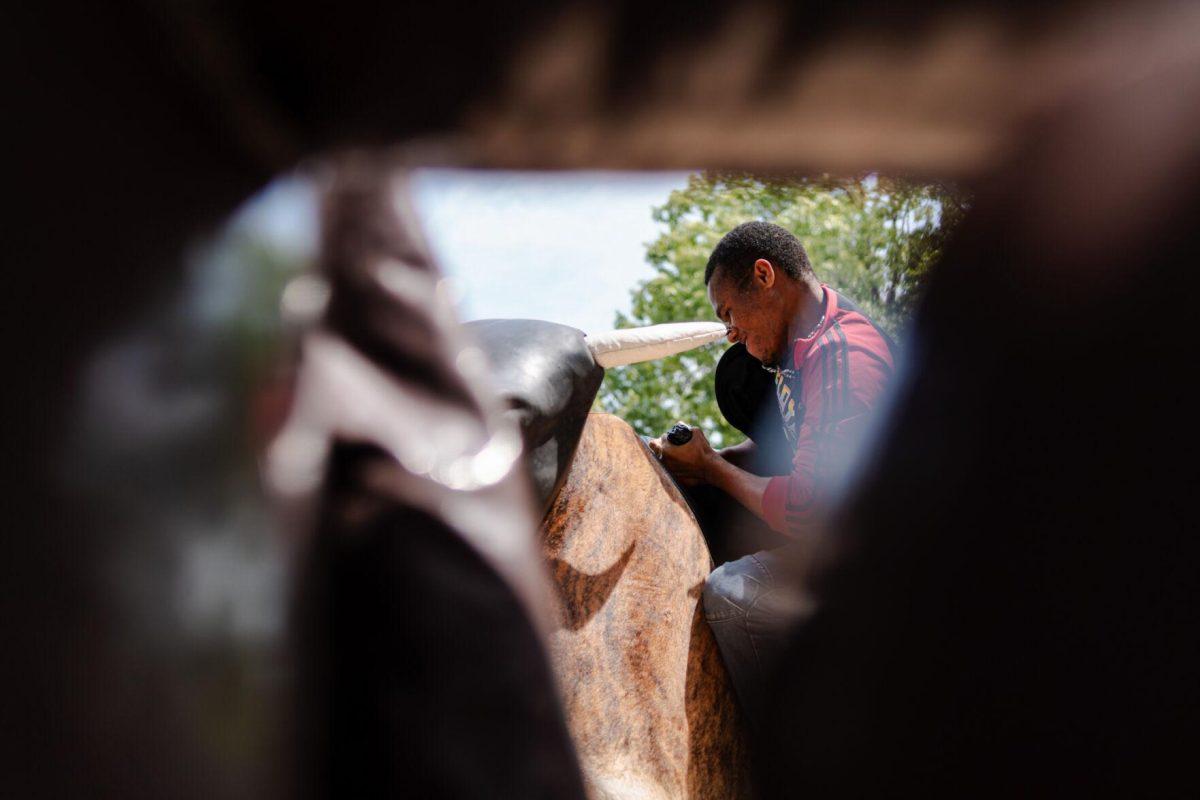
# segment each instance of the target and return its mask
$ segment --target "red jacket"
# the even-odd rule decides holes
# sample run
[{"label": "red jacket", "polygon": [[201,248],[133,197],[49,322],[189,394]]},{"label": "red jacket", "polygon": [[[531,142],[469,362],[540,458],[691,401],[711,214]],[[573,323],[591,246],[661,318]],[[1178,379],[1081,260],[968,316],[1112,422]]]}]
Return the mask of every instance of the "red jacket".
[{"label": "red jacket", "polygon": [[771,478],[762,498],[763,517],[774,530],[794,534],[808,525],[825,502],[855,451],[872,411],[877,405],[895,366],[889,340],[867,317],[829,287],[824,285],[826,309],[823,322],[811,337],[794,341],[790,374],[777,374],[777,393],[788,437],[795,446],[792,474]]}]

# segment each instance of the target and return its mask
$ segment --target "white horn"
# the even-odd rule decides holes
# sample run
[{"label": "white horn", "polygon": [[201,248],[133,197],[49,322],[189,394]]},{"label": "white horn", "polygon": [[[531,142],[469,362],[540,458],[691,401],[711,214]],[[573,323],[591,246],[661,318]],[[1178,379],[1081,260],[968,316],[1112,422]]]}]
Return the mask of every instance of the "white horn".
[{"label": "white horn", "polygon": [[627,329],[619,329],[593,335],[586,336],[587,344],[598,364],[605,368],[625,365],[657,359],[683,352],[724,338],[727,332],[726,327],[720,322],[685,322],[681,323],[667,323]]}]

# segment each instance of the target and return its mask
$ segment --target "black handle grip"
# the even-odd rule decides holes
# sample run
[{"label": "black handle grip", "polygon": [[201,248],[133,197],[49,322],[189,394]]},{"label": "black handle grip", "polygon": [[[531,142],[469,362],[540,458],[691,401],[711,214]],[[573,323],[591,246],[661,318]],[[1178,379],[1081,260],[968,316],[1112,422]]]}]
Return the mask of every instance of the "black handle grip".
[{"label": "black handle grip", "polygon": [[669,430],[666,437],[670,443],[678,446],[688,443],[691,439],[693,434],[690,427],[682,423],[678,423]]}]

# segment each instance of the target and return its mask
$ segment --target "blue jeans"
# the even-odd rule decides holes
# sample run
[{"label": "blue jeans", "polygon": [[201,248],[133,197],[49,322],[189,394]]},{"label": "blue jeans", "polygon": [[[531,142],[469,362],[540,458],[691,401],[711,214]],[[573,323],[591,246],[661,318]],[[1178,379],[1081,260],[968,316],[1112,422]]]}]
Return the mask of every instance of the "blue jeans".
[{"label": "blue jeans", "polygon": [[771,693],[768,683],[773,679],[775,667],[787,640],[787,633],[803,613],[804,607],[793,585],[782,579],[782,561],[779,549],[755,553],[721,565],[706,580],[703,597],[705,619],[713,632],[751,733],[756,735],[762,728],[767,700]]}]

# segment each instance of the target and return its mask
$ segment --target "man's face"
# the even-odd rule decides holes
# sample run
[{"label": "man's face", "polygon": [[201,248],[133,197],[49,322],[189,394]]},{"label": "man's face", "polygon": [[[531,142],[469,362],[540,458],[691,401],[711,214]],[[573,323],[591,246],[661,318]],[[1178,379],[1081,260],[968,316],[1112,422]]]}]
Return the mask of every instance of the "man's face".
[{"label": "man's face", "polygon": [[776,364],[786,352],[788,321],[783,318],[782,307],[776,288],[776,273],[767,260],[760,259],[756,264],[754,272],[748,285],[741,291],[720,267],[716,270],[708,286],[708,298],[718,318],[727,325],[729,342],[743,342],[748,353],[765,364]]}]

